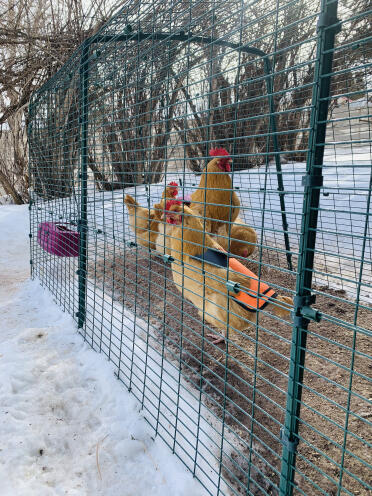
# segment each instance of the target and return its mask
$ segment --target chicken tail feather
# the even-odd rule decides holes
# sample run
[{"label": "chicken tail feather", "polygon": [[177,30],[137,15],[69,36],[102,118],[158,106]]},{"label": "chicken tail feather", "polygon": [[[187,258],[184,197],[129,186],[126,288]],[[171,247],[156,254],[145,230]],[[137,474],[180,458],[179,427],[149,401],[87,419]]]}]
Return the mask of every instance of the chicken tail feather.
[{"label": "chicken tail feather", "polygon": [[139,206],[138,202],[131,196],[127,194],[125,197],[124,202],[127,206],[128,207],[134,207]]}]

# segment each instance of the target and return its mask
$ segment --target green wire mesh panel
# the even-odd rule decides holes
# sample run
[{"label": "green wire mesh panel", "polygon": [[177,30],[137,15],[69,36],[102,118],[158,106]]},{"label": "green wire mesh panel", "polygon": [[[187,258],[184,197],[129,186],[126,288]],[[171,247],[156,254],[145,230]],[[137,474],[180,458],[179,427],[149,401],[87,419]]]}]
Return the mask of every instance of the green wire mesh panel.
[{"label": "green wire mesh panel", "polygon": [[[77,286],[74,282],[76,277],[77,265],[76,251],[78,251],[77,228],[80,215],[80,201],[76,183],[80,161],[79,98],[79,77],[72,63],[65,65],[66,78],[61,78],[53,85],[33,97],[33,105],[30,109],[29,140],[31,192],[30,208],[31,230],[35,237],[31,239],[32,254],[31,259],[35,273],[56,297],[58,302],[66,310],[74,315],[77,310]],[[70,254],[75,256],[64,256]]]},{"label": "green wire mesh panel", "polygon": [[[69,62],[32,97],[29,128],[31,197],[30,210],[32,275],[51,291],[60,305],[75,317],[83,339],[113,362],[117,378],[136,396],[150,425],[211,494],[274,494],[339,495],[370,494],[371,386],[371,245],[370,222],[371,173],[371,45],[368,3],[343,1],[338,6],[339,24],[334,14],[338,2],[270,1],[154,1],[132,1],[75,52]],[[254,294],[252,276],[240,277],[220,254],[222,267],[200,256],[216,241],[280,296],[253,313],[236,301],[240,291],[253,293],[254,306],[267,300]],[[231,158],[231,169],[202,175],[211,159],[210,149],[225,147]],[[161,203],[166,186],[173,182],[168,198],[176,191],[185,204],[173,219]],[[323,318],[317,323],[318,315],[302,297],[316,295],[316,305]],[[198,198],[187,211],[190,198],[204,179],[207,183]],[[210,335],[225,332],[225,341],[217,344]],[[326,87],[331,75],[325,64],[334,58],[330,90]],[[233,207],[235,195],[241,200],[238,220]],[[211,208],[219,220],[218,226],[209,222]],[[315,173],[324,176],[321,182],[306,178]],[[227,202],[228,215],[217,212]],[[308,203],[306,199],[318,196],[318,203]],[[318,140],[323,129],[327,139]]]},{"label": "green wire mesh panel", "polygon": [[304,388],[297,463],[298,476],[307,481],[310,493],[323,494],[368,494],[371,490],[371,462],[370,451],[372,438],[371,423],[371,298],[372,294],[371,247],[371,189],[372,183],[371,148],[371,51],[370,12],[365,9],[369,6],[360,2],[339,2],[338,13],[342,30],[336,37],[335,48],[329,50],[333,55],[333,72],[331,82],[330,95],[326,98],[329,104],[323,171],[324,179],[320,197],[313,279],[313,293],[317,295],[317,305],[323,313],[322,325],[311,325],[308,332],[307,355],[304,370]]}]

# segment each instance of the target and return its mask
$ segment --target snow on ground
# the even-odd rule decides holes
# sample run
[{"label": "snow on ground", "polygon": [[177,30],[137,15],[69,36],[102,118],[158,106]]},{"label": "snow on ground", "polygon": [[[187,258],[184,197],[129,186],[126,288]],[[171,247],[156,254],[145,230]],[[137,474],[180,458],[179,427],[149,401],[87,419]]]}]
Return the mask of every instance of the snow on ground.
[{"label": "snow on ground", "polygon": [[28,211],[26,206],[1,206],[0,211],[0,272],[1,276],[0,297],[1,324],[0,343],[0,477],[2,496],[87,495],[121,496],[146,495],[201,495],[206,493],[181,463],[158,438],[154,442],[151,438],[152,432],[143,419],[136,401],[114,377],[111,365],[100,355],[91,350],[77,333],[72,318],[55,305],[49,293],[40,287],[38,281],[29,281]]}]

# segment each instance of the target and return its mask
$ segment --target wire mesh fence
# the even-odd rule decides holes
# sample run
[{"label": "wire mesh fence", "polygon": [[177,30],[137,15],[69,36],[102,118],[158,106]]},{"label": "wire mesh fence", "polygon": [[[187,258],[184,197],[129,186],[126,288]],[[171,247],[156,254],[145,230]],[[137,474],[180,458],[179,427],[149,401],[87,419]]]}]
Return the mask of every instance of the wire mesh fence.
[{"label": "wire mesh fence", "polygon": [[370,7],[367,1],[162,1],[132,1],[94,35],[85,41],[63,68],[33,95],[29,111],[30,172],[30,230],[32,275],[51,291],[59,304],[75,317],[84,340],[114,363],[117,378],[136,396],[151,427],[199,480],[209,494],[247,494],[366,495],[371,492],[371,308],[372,290],[370,213],[371,189],[371,62]]}]

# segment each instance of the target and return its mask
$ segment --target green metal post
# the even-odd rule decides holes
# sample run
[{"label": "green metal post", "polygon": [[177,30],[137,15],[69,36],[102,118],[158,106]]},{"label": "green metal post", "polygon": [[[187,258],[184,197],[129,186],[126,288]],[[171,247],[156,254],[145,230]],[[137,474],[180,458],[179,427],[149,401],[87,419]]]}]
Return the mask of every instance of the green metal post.
[{"label": "green metal post", "polygon": [[88,80],[89,76],[88,72],[89,68],[88,63],[89,43],[87,40],[84,44],[80,64],[80,112],[81,146],[81,160],[79,177],[80,179],[80,192],[81,196],[80,201],[79,238],[79,258],[78,281],[78,289],[79,293],[78,302],[78,328],[82,328],[84,324],[86,315],[86,287],[87,265],[87,182],[88,144]]},{"label": "green metal post", "polygon": [[337,0],[322,0],[321,12],[318,23],[317,57],[315,69],[312,103],[311,130],[309,138],[309,150],[306,171],[306,175],[303,179],[304,191],[303,211],[297,281],[296,286],[296,295],[294,303],[294,319],[288,383],[288,388],[285,423],[281,431],[281,438],[283,445],[280,484],[280,496],[289,496],[293,494],[296,457],[296,449],[298,442],[298,434],[301,405],[303,374],[306,350],[308,319],[319,320],[319,314],[308,307],[315,301],[311,294],[312,277],[320,192],[323,178],[322,170],[330,89],[335,34],[340,30],[340,24],[337,18]]}]

